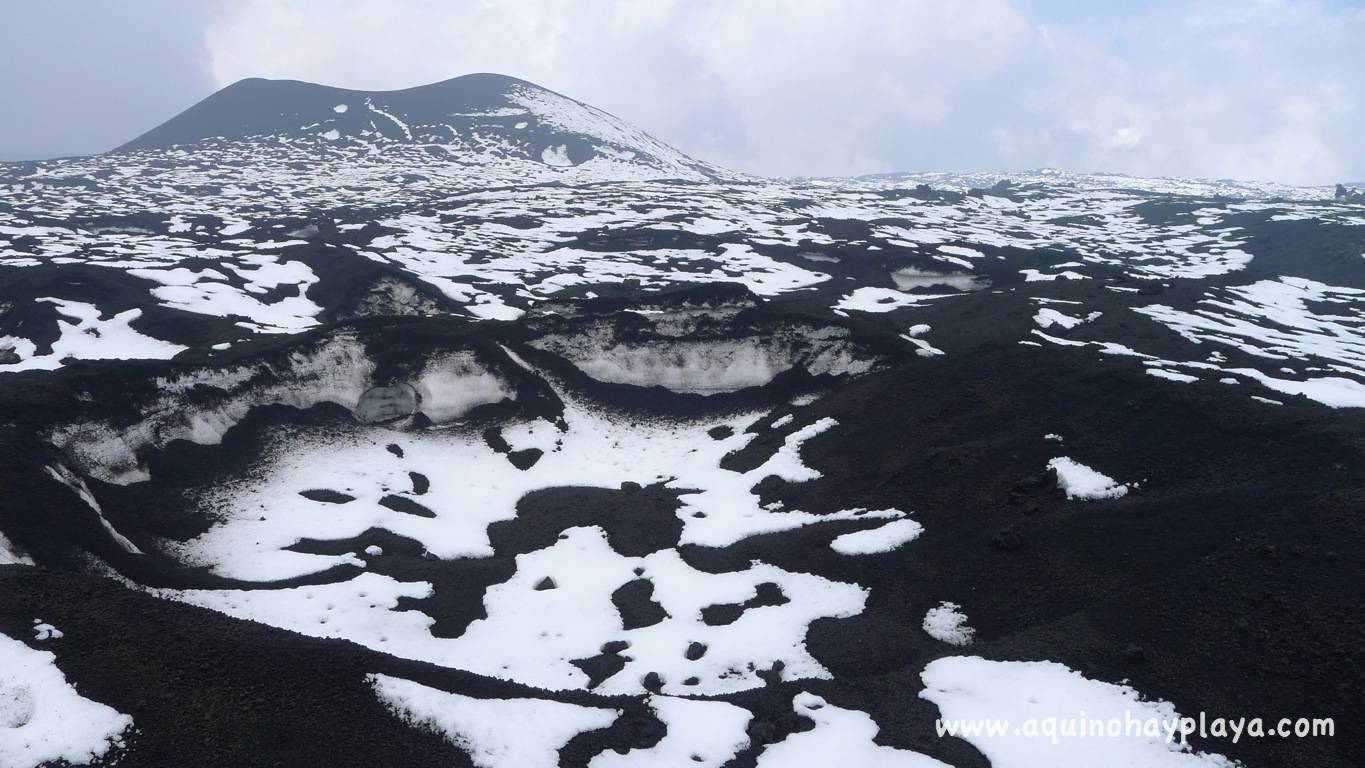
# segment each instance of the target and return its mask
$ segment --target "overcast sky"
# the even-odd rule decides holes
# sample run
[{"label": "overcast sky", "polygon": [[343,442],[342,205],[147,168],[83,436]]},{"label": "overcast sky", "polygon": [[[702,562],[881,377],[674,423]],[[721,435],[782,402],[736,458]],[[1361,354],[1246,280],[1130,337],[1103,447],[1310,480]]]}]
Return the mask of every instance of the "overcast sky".
[{"label": "overcast sky", "polygon": [[0,0],[0,159],[100,152],[132,138],[223,86],[245,77],[293,78],[352,88],[396,89],[483,70],[519,76],[612,112],[695,156],[741,170],[772,175],[838,175],[903,170],[1016,170],[1046,166],[1076,170],[1325,183],[1365,179],[1365,0],[1094,0],[336,0]]}]

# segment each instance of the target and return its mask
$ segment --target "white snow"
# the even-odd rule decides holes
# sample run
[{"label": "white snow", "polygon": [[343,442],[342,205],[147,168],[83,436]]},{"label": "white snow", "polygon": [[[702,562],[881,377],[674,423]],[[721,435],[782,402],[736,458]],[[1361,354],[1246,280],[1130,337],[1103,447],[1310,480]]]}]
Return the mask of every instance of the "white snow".
[{"label": "white snow", "polygon": [[860,555],[890,552],[917,538],[923,531],[923,526],[916,521],[908,519],[898,519],[875,527],[840,535],[829,544],[834,551],[844,555]]},{"label": "white snow", "polygon": [[[259,581],[294,578],[355,559],[288,551],[301,538],[348,538],[375,526],[421,542],[431,554],[441,558],[490,556],[487,525],[515,517],[517,502],[530,491],[571,485],[619,488],[622,482],[657,483],[684,491],[678,517],[685,523],[681,542],[723,547],[756,534],[776,532],[832,520],[899,518],[901,511],[852,509],[816,514],[793,510],[774,512],[762,508],[752,487],[769,475],[794,483],[818,478],[820,473],[802,464],[800,449],[806,441],[835,426],[835,420],[826,418],[786,435],[780,448],[765,463],[745,473],[720,469],[723,456],[754,439],[744,431],[764,414],[741,414],[723,422],[735,430],[730,438],[715,441],[706,434],[717,422],[652,423],[616,416],[570,401],[564,413],[565,431],[539,419],[504,429],[504,436],[515,447],[540,447],[547,452],[532,468],[520,470],[486,444],[481,435],[452,431],[391,435],[362,429],[312,438],[285,435],[267,449],[259,480],[210,486],[197,498],[220,521],[199,537],[175,548],[189,564],[207,566],[222,576]],[[407,472],[418,471],[431,480],[431,492],[419,500],[435,514],[431,519],[393,511],[377,504],[391,489],[408,486]],[[342,505],[315,503],[298,495],[300,491],[325,487],[355,496],[357,501]],[[385,450],[390,441],[404,448],[402,460]]]},{"label": "white snow", "polygon": [[1024,277],[1026,282],[1055,281],[1059,279],[1072,280],[1083,280],[1088,278],[1083,274],[1068,270],[1057,273],[1044,273],[1035,269],[1024,269],[1019,271]]},{"label": "white snow", "polygon": [[[627,557],[613,551],[600,527],[566,529],[552,546],[516,557],[516,573],[507,581],[488,588],[483,598],[487,617],[473,622],[458,639],[432,636],[433,619],[416,610],[396,610],[401,598],[429,598],[433,587],[425,582],[402,582],[368,571],[346,582],[284,589],[228,590],[157,590],[156,594],[316,637],[346,639],[388,654],[511,680],[551,690],[585,689],[588,676],[571,661],[597,655],[604,644],[618,639],[629,642],[625,667],[594,689],[601,694],[642,694],[645,674],[655,672],[664,680],[663,693],[715,695],[764,686],[758,672],[783,662],[782,679],[825,678],[830,675],[806,650],[804,640],[809,623],[821,617],[848,617],[861,612],[866,597],[863,588],[755,562],[748,569],[714,574],[690,568],[675,549],[664,549],[643,557]],[[626,630],[611,598],[613,591],[638,578],[648,579],[668,616],[657,624]],[[714,626],[702,622],[701,609],[717,604],[741,604],[756,596],[759,584],[775,584],[789,602],[747,609],[732,623]],[[708,647],[703,658],[691,662],[684,655],[691,641]],[[535,589],[547,575],[557,584],[553,590]]]},{"label": "white snow", "polygon": [[873,313],[886,313],[903,307],[918,306],[926,302],[963,294],[915,294],[889,288],[869,287],[861,287],[844,296],[833,307],[837,310],[852,310]]},{"label": "white snow", "polygon": [[813,721],[815,725],[813,729],[789,735],[782,741],[770,746],[761,753],[757,762],[757,768],[829,768],[833,766],[856,766],[860,768],[952,768],[946,764],[916,752],[878,745],[874,740],[880,729],[867,713],[833,706],[820,697],[809,693],[801,693],[794,698],[793,707],[798,714]]},{"label": "white snow", "polygon": [[1128,485],[1118,483],[1113,479],[1068,457],[1059,457],[1051,460],[1047,466],[1056,473],[1059,488],[1065,492],[1068,499],[1113,499],[1126,495],[1129,489]]},{"label": "white snow", "polygon": [[567,147],[564,145],[548,146],[543,150],[541,155],[542,161],[548,165],[559,167],[570,167],[574,164],[567,154]]},{"label": "white snow", "polygon": [[1198,381],[1200,377],[1160,368],[1151,367],[1146,369],[1146,373],[1155,377],[1183,383],[1190,383]]},{"label": "white snow", "polygon": [[[224,263],[225,270],[233,273],[246,282],[240,289],[226,282],[226,277],[213,269],[198,273],[187,270],[131,270],[134,274],[163,283],[151,292],[168,306],[186,311],[217,316],[240,316],[248,321],[246,327],[259,333],[290,333],[316,325],[316,316],[323,310],[307,297],[307,291],[320,280],[305,263],[286,260],[270,254],[240,255],[235,263]],[[283,286],[295,288],[279,300],[267,303],[260,296]]]},{"label": "white snow", "polygon": [[984,258],[984,254],[980,251],[976,249],[949,245],[938,245],[937,250],[942,253],[974,259]]},{"label": "white snow", "polygon": [[[921,675],[925,688],[919,696],[936,704],[944,721],[996,721],[1010,723],[1004,733],[988,735],[984,732],[961,735],[986,756],[993,768],[1095,768],[1099,766],[1123,766],[1127,768],[1233,768],[1233,763],[1221,755],[1194,752],[1178,743],[1169,743],[1161,724],[1173,724],[1179,715],[1171,703],[1144,700],[1132,688],[1089,679],[1057,662],[993,661],[971,656],[941,658],[928,664]],[[1109,734],[1110,721],[1123,726],[1129,717],[1142,723],[1142,733]],[[1039,726],[1050,718],[1055,725],[1056,740],[1045,735],[1029,735],[1028,720]],[[1091,730],[1090,721],[1100,723],[1101,731]]]},{"label": "white snow", "polygon": [[[1277,372],[1295,376],[1293,369],[1282,365],[1284,361],[1326,360],[1337,372],[1365,378],[1365,345],[1359,340],[1365,328],[1365,290],[1334,286],[1302,278],[1284,277],[1210,291],[1193,312],[1157,304],[1133,310],[1156,320],[1195,344],[1209,343],[1232,347],[1260,360],[1281,362]],[[1251,368],[1221,369],[1255,379],[1266,387],[1287,394],[1300,394],[1331,407],[1365,407],[1365,384],[1345,376],[1309,377],[1301,381],[1285,379]],[[1215,362],[1223,362],[1224,356],[1208,357]]]},{"label": "white snow", "polygon": [[[354,333],[340,332],[307,349],[296,352],[280,363],[262,362],[226,369],[208,367],[184,371],[171,378],[156,380],[165,395],[144,411],[142,420],[129,424],[95,420],[72,423],[55,430],[49,437],[73,459],[85,475],[116,484],[146,481],[150,476],[137,454],[145,445],[160,447],[181,438],[205,445],[219,443],[226,432],[254,407],[283,403],[303,410],[323,402],[332,402],[353,410],[369,384],[374,366]],[[225,393],[221,400],[189,407],[182,394],[201,384]],[[252,385],[252,380],[273,382],[265,385]]]},{"label": "white snow", "polygon": [[333,111],[339,114],[346,113],[349,108],[347,104],[338,104],[333,107]]},{"label": "white snow", "polygon": [[737,752],[750,744],[746,729],[752,716],[749,711],[726,702],[698,700],[656,695],[649,698],[649,706],[667,729],[662,739],[653,747],[630,750],[624,754],[608,750],[590,760],[589,768],[682,768],[693,766],[700,768],[719,768],[733,758]]},{"label": "white snow", "polygon": [[435,356],[428,360],[421,374],[412,385],[421,398],[420,411],[437,424],[448,423],[464,416],[476,406],[515,399],[516,395],[510,384],[491,371],[471,353],[460,351]]},{"label": "white snow", "polygon": [[102,526],[119,545],[126,551],[133,554],[142,554],[141,550],[132,542],[115,529],[111,522],[106,518],[101,507],[88,486],[81,477],[62,464],[58,463],[45,468],[46,473],[51,477],[69,488],[89,507],[95,512]]},{"label": "white snow", "polygon": [[1356,380],[1343,377],[1311,377],[1303,381],[1286,380],[1270,376],[1254,369],[1236,368],[1227,371],[1255,379],[1268,388],[1284,394],[1302,395],[1310,399],[1333,408],[1365,408],[1365,385]]},{"label": "white snow", "polygon": [[340,139],[341,135],[340,131],[336,129],[330,129],[319,134],[328,141],[335,141]]},{"label": "white snow", "polygon": [[19,550],[1,531],[0,533],[0,565],[34,565],[33,561]]},{"label": "white snow", "polygon": [[974,640],[975,630],[967,624],[967,618],[958,604],[946,601],[926,612],[922,625],[925,632],[935,639],[948,644],[958,646],[968,645]]},{"label": "white snow", "polygon": [[619,710],[594,708],[540,699],[481,699],[443,691],[403,679],[374,673],[368,677],[380,701],[403,720],[442,735],[468,753],[473,764],[479,768],[551,768],[560,764],[558,750],[579,733],[609,727],[620,714]]},{"label": "white snow", "polygon": [[51,624],[35,618],[33,629],[36,641],[43,641],[53,639],[60,639],[64,637],[64,633]]},{"label": "white snow", "polygon": [[960,291],[972,291],[981,289],[990,285],[990,279],[984,276],[969,273],[951,272],[939,272],[912,267],[903,267],[890,273],[893,281],[900,290],[907,291],[917,288],[947,287]]},{"label": "white snow", "polygon": [[0,348],[10,345],[22,359],[16,363],[0,365],[0,372],[36,369],[55,369],[61,367],[63,360],[69,358],[92,360],[113,359],[169,359],[187,347],[146,336],[130,327],[130,323],[141,316],[142,309],[129,309],[101,320],[101,310],[93,304],[48,297],[35,300],[56,305],[58,313],[74,322],[57,320],[61,336],[52,345],[52,352],[36,356],[34,345],[26,339],[0,336]]},{"label": "white snow", "polygon": [[1041,328],[1048,328],[1055,325],[1065,329],[1071,329],[1083,323],[1090,322],[1099,317],[1102,313],[1094,312],[1083,318],[1070,316],[1053,309],[1044,307],[1038,310],[1033,319]]},{"label": "white snow", "polygon": [[673,391],[709,395],[765,385],[782,372],[801,366],[814,375],[856,375],[872,369],[873,360],[858,353],[839,330],[822,330],[805,333],[796,330],[775,332],[764,338],[719,339],[714,341],[672,343],[661,341],[638,344],[619,343],[602,333],[588,332],[570,338],[547,336],[532,342],[533,346],[560,354],[597,381],[645,386],[660,386]]},{"label": "white snow", "polygon": [[121,744],[121,735],[132,726],[131,718],[107,706],[81,697],[55,664],[55,654],[31,649],[24,643],[0,634],[0,764],[6,768],[31,768],[51,762],[64,761],[74,764],[86,764],[102,756],[113,746]]},{"label": "white snow", "polygon": [[407,141],[413,141],[413,134],[408,124],[395,115],[376,106],[368,99],[366,99],[366,107],[373,113],[389,120],[402,131]]}]

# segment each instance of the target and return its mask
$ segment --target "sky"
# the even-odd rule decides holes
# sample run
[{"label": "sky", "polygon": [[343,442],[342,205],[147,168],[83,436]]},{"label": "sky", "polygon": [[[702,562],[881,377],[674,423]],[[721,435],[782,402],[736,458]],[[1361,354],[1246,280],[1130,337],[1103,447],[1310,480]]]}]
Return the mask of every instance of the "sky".
[{"label": "sky", "polygon": [[742,171],[770,175],[850,175],[896,171],[1013,171],[1037,168],[1320,184],[1365,179],[1365,0],[621,0],[0,0],[0,28],[10,32],[0,50],[0,160],[101,152],[135,137],[221,87],[246,77],[290,78],[360,89],[400,89],[476,71],[519,76],[611,112],[696,157]]}]

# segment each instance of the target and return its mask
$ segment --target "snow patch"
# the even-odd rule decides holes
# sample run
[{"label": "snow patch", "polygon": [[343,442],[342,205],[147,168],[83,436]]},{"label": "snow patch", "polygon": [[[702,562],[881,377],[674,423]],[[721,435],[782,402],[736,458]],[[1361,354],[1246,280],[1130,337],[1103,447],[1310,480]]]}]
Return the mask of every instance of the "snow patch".
[{"label": "snow patch", "polygon": [[61,760],[73,764],[87,764],[101,757],[113,747],[122,745],[122,734],[132,726],[132,719],[107,706],[81,697],[56,666],[54,653],[32,649],[22,642],[0,634],[0,764],[8,768],[30,768]]},{"label": "snow patch", "polygon": [[541,157],[542,161],[548,165],[559,167],[572,167],[574,164],[568,155],[566,145],[547,146],[542,152]]},{"label": "snow patch", "polygon": [[1169,742],[1165,731],[1093,735],[1087,730],[1054,741],[1044,736],[1030,737],[1019,732],[1025,721],[1051,719],[1059,723],[1071,723],[1077,720],[1125,723],[1128,717],[1146,722],[1170,724],[1179,716],[1172,704],[1160,701],[1144,701],[1133,688],[1089,679],[1063,665],[1054,662],[992,661],[972,656],[940,658],[928,664],[920,676],[925,686],[919,697],[936,704],[944,721],[1007,721],[1013,726],[1002,734],[965,734],[961,736],[983,753],[993,768],[1091,768],[1101,765],[1135,768],[1234,768],[1235,764],[1222,755],[1193,752],[1188,746]]},{"label": "snow patch", "polygon": [[64,637],[64,633],[51,624],[38,619],[34,619],[34,623],[33,630],[35,634],[34,641],[44,641],[52,639],[60,639]]},{"label": "snow patch", "polygon": [[34,561],[28,557],[0,531],[0,566],[5,565],[35,565]]},{"label": "snow patch", "polygon": [[1086,500],[1119,498],[1127,494],[1129,486],[1125,484],[1119,484],[1113,479],[1068,457],[1059,457],[1051,460],[1047,466],[1056,473],[1059,488],[1065,492],[1068,499],[1081,499]]},{"label": "snow patch", "polygon": [[142,316],[142,309],[130,309],[113,315],[107,319],[101,319],[101,310],[93,304],[47,297],[35,300],[56,305],[58,313],[75,322],[58,319],[57,323],[61,336],[53,343],[51,353],[35,356],[35,347],[29,340],[12,337],[0,337],[0,349],[8,348],[21,359],[16,363],[0,364],[0,372],[37,369],[50,370],[60,368],[66,359],[98,360],[117,359],[169,359],[187,347],[144,335],[131,327],[130,323]]},{"label": "snow patch", "polygon": [[468,753],[472,763],[479,768],[559,766],[559,750],[580,733],[609,727],[620,715],[621,711],[581,706],[542,699],[496,699],[474,698],[421,685],[412,681],[381,674],[372,674],[367,678],[381,702],[404,721],[442,735]]},{"label": "snow patch", "polygon": [[860,555],[890,552],[919,537],[923,530],[923,526],[916,521],[908,519],[900,519],[885,523],[877,527],[840,535],[833,540],[830,545],[835,552],[845,555]]},{"label": "snow patch", "polygon": [[946,601],[927,611],[921,626],[927,634],[935,639],[948,644],[958,646],[968,645],[974,640],[975,630],[967,624],[967,618],[958,604]]},{"label": "snow patch", "polygon": [[652,747],[631,750],[624,754],[606,750],[589,762],[589,768],[639,768],[643,766],[717,768],[726,764],[750,743],[746,730],[752,716],[749,711],[725,702],[688,699],[656,695],[649,698],[649,706],[667,729],[662,739]]},{"label": "snow patch", "polygon": [[985,276],[967,273],[953,272],[939,272],[912,267],[903,267],[892,272],[891,276],[898,289],[905,291],[923,288],[946,287],[961,291],[975,291],[991,286],[991,280]]},{"label": "snow patch", "polygon": [[1093,312],[1083,318],[1073,317],[1047,307],[1040,309],[1034,316],[1034,320],[1041,328],[1048,328],[1055,325],[1065,329],[1071,329],[1083,323],[1090,322],[1101,316],[1101,312]]},{"label": "snow patch", "polygon": [[797,714],[814,722],[814,729],[789,735],[782,741],[768,747],[758,758],[757,768],[828,768],[832,766],[857,766],[861,768],[952,768],[945,763],[916,752],[879,745],[874,741],[880,729],[872,718],[863,712],[833,706],[819,696],[803,692],[794,698],[793,707]]}]

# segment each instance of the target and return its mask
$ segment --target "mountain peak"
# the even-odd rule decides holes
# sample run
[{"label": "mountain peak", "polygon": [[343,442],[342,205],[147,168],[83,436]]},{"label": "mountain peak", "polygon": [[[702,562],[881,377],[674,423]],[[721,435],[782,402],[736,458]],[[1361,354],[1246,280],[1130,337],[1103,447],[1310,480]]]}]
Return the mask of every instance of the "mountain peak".
[{"label": "mountain peak", "polygon": [[159,150],[211,142],[264,142],[273,146],[281,143],[330,155],[341,149],[370,154],[394,146],[420,146],[457,155],[467,163],[486,155],[491,161],[522,160],[566,169],[589,163],[636,166],[652,175],[691,178],[707,175],[706,167],[615,116],[525,80],[494,73],[475,73],[421,86],[395,90],[355,90],[293,80],[247,78],[226,86],[163,124],[117,148],[116,152]]}]

